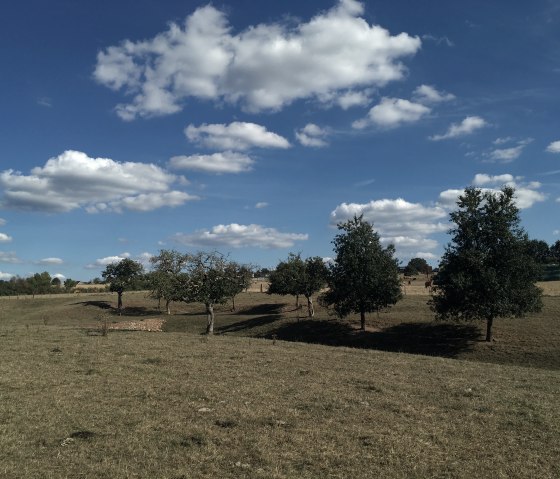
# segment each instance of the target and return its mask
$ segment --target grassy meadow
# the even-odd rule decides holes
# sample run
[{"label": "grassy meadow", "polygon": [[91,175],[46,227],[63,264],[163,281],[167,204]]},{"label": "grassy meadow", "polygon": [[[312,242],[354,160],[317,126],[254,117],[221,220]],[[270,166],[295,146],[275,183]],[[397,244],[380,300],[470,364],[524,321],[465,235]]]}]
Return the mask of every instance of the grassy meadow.
[{"label": "grassy meadow", "polygon": [[[295,309],[294,299],[251,292],[239,295],[234,312],[229,304],[217,308],[215,337],[203,336],[206,319],[202,305],[173,304],[171,317],[159,313],[157,303],[139,292],[124,295],[125,314],[115,314],[116,296],[108,294],[26,299],[0,299],[0,478],[372,478],[560,477],[560,296],[546,296],[544,312],[521,319],[495,321],[496,342],[486,344],[478,324],[433,323],[426,295],[408,294],[394,309],[369,317],[366,333],[357,332],[358,317],[340,321],[318,306],[316,318],[307,320],[304,309]],[[111,330],[107,336],[100,335],[104,319],[112,327],[145,323],[164,318],[163,332]]]}]

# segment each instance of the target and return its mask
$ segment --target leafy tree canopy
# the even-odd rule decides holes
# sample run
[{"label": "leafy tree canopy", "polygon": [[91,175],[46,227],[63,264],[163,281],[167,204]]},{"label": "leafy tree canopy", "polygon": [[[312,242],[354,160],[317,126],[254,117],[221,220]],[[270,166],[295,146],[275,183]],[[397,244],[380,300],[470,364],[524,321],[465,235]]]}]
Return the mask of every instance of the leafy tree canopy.
[{"label": "leafy tree canopy", "polygon": [[324,304],[331,305],[341,318],[353,313],[359,313],[361,320],[361,329],[365,331],[365,314],[395,304],[402,296],[399,274],[398,261],[394,256],[395,250],[392,244],[385,248],[381,245],[379,235],[373,230],[373,225],[366,221],[360,216],[337,226],[343,232],[338,234],[333,241],[336,258],[330,268],[328,283],[329,290],[323,296]]},{"label": "leafy tree canopy", "polygon": [[534,259],[527,251],[527,235],[520,226],[519,211],[514,202],[514,189],[505,186],[499,193],[483,192],[479,189],[467,188],[457,202],[458,209],[450,214],[451,220],[455,225],[450,232],[453,236],[451,244],[447,248],[440,264],[436,294],[432,300],[432,306],[438,317],[444,319],[487,320],[487,341],[491,341],[493,319],[501,317],[521,316],[528,312],[541,310],[541,290],[534,285],[539,275],[539,269]]},{"label": "leafy tree canopy", "polygon": [[303,260],[300,254],[290,253],[287,260],[279,263],[274,271],[270,273],[269,278],[270,283],[268,293],[284,295],[305,296],[308,302],[308,313],[310,317],[314,317],[314,312],[312,296],[319,292],[327,283],[328,270],[321,257],[314,257]]},{"label": "leafy tree canopy", "polygon": [[432,271],[432,269],[425,259],[421,258],[412,258],[408,263],[405,269],[405,273],[409,276],[418,274],[422,274],[429,275]]},{"label": "leafy tree canopy", "polygon": [[117,292],[118,294],[118,309],[122,309],[122,295],[125,290],[130,289],[136,280],[143,275],[143,267],[140,263],[128,258],[125,258],[118,262],[107,265],[105,269],[102,273],[103,278],[110,283],[110,291]]}]

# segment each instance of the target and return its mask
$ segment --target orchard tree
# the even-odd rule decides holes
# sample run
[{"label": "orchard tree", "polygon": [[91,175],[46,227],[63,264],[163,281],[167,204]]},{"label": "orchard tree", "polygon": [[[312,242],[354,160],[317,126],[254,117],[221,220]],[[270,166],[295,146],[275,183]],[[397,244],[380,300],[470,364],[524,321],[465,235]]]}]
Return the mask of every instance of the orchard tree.
[{"label": "orchard tree", "polygon": [[171,314],[170,305],[171,301],[179,301],[183,299],[183,285],[181,279],[182,270],[188,260],[188,255],[179,252],[174,250],[161,250],[157,256],[153,256],[150,260],[153,266],[153,270],[149,275],[149,282],[151,291],[150,295],[160,301],[163,299],[166,304],[165,308],[168,315]]},{"label": "orchard tree", "polygon": [[300,254],[296,254],[290,253],[288,259],[279,263],[275,271],[271,273],[269,278],[270,284],[268,292],[271,294],[289,295],[295,295],[297,299],[301,294],[307,299],[308,311],[308,317],[314,317],[313,295],[317,294],[327,283],[328,270],[321,257],[314,257],[303,260]]},{"label": "orchard tree", "polygon": [[185,273],[182,280],[183,284],[183,300],[188,303],[195,302],[199,302],[204,304],[206,308],[207,320],[207,327],[206,331],[209,335],[213,334],[215,317],[214,308],[215,304],[224,304],[231,297],[232,291],[232,272],[231,262],[223,255],[217,252],[200,252],[196,254],[188,254],[184,269]]},{"label": "orchard tree", "polygon": [[405,273],[409,276],[416,274],[425,274],[427,277],[432,271],[431,267],[424,258],[412,258],[408,263],[405,269]]},{"label": "orchard tree", "polygon": [[303,275],[304,263],[299,254],[290,253],[286,261],[281,261],[269,275],[269,283],[268,294],[291,295],[296,297],[296,307],[299,307],[300,285],[300,279]]},{"label": "orchard tree", "polygon": [[229,296],[232,302],[232,310],[235,311],[235,297],[242,292],[251,286],[253,275],[253,268],[249,265],[243,265],[232,261],[233,262],[228,262],[226,269],[226,273],[229,279]]},{"label": "orchard tree", "polygon": [[118,262],[107,265],[105,269],[102,273],[103,278],[110,283],[110,291],[118,293],[118,309],[120,314],[122,307],[122,298],[123,292],[131,287],[134,283],[143,273],[143,267],[140,263],[128,258],[125,258]]},{"label": "orchard tree", "polygon": [[500,192],[483,192],[479,189],[467,188],[457,201],[458,209],[450,214],[454,226],[451,230],[452,242],[447,247],[440,265],[435,295],[431,301],[432,307],[439,319],[470,320],[486,320],[486,341],[492,341],[492,328],[494,319],[504,317],[520,317],[529,312],[539,311],[542,307],[541,296],[542,291],[535,285],[540,270],[534,259],[527,251],[527,235],[520,226],[519,211],[514,202],[514,189],[505,186]]},{"label": "orchard tree", "polygon": [[333,241],[336,256],[333,263],[329,266],[328,290],[322,297],[322,301],[327,305],[332,305],[339,316],[344,317],[352,313],[360,313],[361,330],[365,332],[365,315],[396,303],[402,296],[399,274],[398,261],[394,256],[395,252],[394,246],[390,245],[385,248],[381,245],[379,235],[374,231],[372,223],[365,221],[361,215],[349,221],[338,225],[338,229],[342,231]]},{"label": "orchard tree", "polygon": [[560,240],[557,240],[554,244],[550,246],[550,253],[549,251],[551,261],[554,263],[559,264],[560,262]]},{"label": "orchard tree", "polygon": [[533,257],[536,263],[542,265],[551,262],[552,257],[551,250],[546,242],[542,240],[532,239],[533,240],[528,240],[526,246],[528,254]]},{"label": "orchard tree", "polygon": [[70,278],[66,278],[64,282],[64,287],[67,292],[69,292],[77,286],[79,282]]}]

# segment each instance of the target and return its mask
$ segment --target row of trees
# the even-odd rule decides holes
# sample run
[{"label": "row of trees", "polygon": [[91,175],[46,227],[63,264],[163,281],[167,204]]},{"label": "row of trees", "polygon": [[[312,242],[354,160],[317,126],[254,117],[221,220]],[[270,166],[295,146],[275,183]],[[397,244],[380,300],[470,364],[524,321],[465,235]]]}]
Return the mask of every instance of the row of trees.
[{"label": "row of trees", "polygon": [[57,277],[52,278],[48,272],[41,272],[25,278],[18,277],[14,277],[8,280],[0,280],[0,296],[8,296],[46,294],[54,294],[72,291],[78,282],[71,279],[67,279],[63,282]]},{"label": "row of trees", "polygon": [[312,297],[325,288],[320,297],[320,302],[327,307],[331,307],[341,318],[353,313],[360,314],[361,329],[365,331],[366,313],[380,310],[396,303],[401,297],[401,292],[398,261],[394,256],[395,250],[393,246],[383,247],[378,234],[373,230],[373,226],[361,217],[356,218],[338,226],[341,232],[333,241],[336,258],[332,263],[325,264],[320,257],[302,259],[300,255],[290,254],[287,260],[279,263],[275,271],[269,275],[270,286],[268,292],[272,294],[303,296],[307,299],[309,317],[313,317],[314,311]]},{"label": "row of trees", "polygon": [[[484,192],[474,188],[467,188],[457,202],[458,210],[450,214],[452,241],[447,247],[439,267],[434,294],[430,304],[437,318],[442,319],[486,321],[486,340],[491,342],[494,319],[502,317],[518,317],[530,312],[537,312],[542,308],[541,291],[535,284],[542,272],[542,264],[548,262],[560,245],[560,241],[550,248],[543,242],[530,240],[520,224],[519,211],[514,202],[514,189],[505,187],[500,193]],[[351,313],[360,314],[361,329],[365,330],[365,314],[391,306],[401,298],[401,283],[394,246],[383,247],[372,225],[359,216],[350,221],[338,226],[342,232],[333,240],[336,257],[330,266],[321,265],[320,257],[303,260],[299,255],[290,255],[270,276],[270,293],[304,295],[308,300],[309,316],[313,315],[311,296],[326,286],[326,290],[319,299],[343,318]],[[410,262],[404,270],[410,274],[422,273],[427,275],[432,272],[425,260],[415,259]],[[542,251],[540,257],[534,251]]]},{"label": "row of trees", "polygon": [[[495,318],[518,316],[541,309],[541,290],[535,286],[541,271],[534,249],[536,243],[530,240],[520,224],[519,211],[515,205],[513,189],[506,187],[498,194],[473,188],[466,189],[457,202],[458,210],[450,214],[452,241],[447,247],[439,267],[434,294],[430,304],[437,318],[460,320],[485,320],[487,325],[486,341],[492,341],[492,328]],[[361,329],[365,330],[366,314],[394,305],[402,296],[399,266],[393,245],[383,247],[373,225],[358,216],[338,226],[340,233],[333,239],[335,259],[326,265],[320,256],[304,259],[298,254],[291,254],[269,274],[269,293],[306,297],[309,317],[314,316],[313,297],[324,289],[319,298],[320,302],[333,310],[341,317],[359,313]],[[250,285],[253,268],[230,261],[219,253],[184,254],[171,250],[164,250],[152,259],[153,271],[144,277],[141,265],[129,259],[107,266],[102,275],[119,295],[118,308],[122,308],[122,293],[142,275],[149,285],[154,298],[165,301],[167,312],[172,301],[199,302],[205,304],[208,319],[207,332],[212,334],[214,326],[214,305],[231,300]],[[431,270],[424,260],[408,264],[409,270],[429,274]]]},{"label": "row of trees", "polygon": [[121,310],[123,305],[122,300],[123,293],[141,280],[147,285],[151,292],[151,296],[160,301],[164,301],[167,313],[170,314],[170,304],[175,301],[182,301],[188,303],[198,302],[205,304],[207,316],[207,333],[212,335],[214,328],[214,306],[231,301],[235,310],[235,297],[241,292],[249,287],[253,276],[252,266],[238,264],[217,252],[201,252],[194,254],[184,254],[174,250],[161,250],[159,254],[151,258],[153,270],[145,275],[142,264],[127,258],[107,266],[101,275],[110,285],[110,290],[118,294],[118,309]]}]

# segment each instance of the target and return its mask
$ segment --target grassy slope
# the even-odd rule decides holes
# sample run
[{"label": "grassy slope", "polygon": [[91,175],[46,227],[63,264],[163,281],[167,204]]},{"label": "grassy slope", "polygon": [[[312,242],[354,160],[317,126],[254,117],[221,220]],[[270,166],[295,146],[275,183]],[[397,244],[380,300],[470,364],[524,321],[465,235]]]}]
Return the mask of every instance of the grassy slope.
[{"label": "grassy slope", "polygon": [[[86,332],[95,327],[108,297],[100,297],[94,304],[65,299],[1,302],[0,324],[0,478],[132,478],[269,477],[276,478],[337,477],[560,477],[560,412],[558,406],[560,375],[550,359],[543,362],[546,369],[483,363],[484,355],[505,354],[508,339],[515,342],[519,361],[526,332],[557,338],[558,327],[553,322],[559,303],[547,300],[547,311],[518,325],[508,322],[498,323],[498,351],[476,343],[470,351],[456,346],[454,356],[470,355],[471,361],[455,361],[443,358],[235,337],[202,338],[203,318],[196,307],[171,319],[171,324],[194,333],[111,333],[107,338]],[[265,335],[291,327],[296,312],[279,313],[285,298],[244,296],[239,303],[244,314],[220,312],[217,325],[230,335]],[[427,324],[418,302],[400,304],[402,319]],[[136,315],[152,316],[151,305],[140,296],[128,296]],[[395,312],[380,315],[380,324],[392,329]],[[316,324],[341,325],[320,313]],[[345,341],[357,341],[351,331]],[[441,338],[427,342],[434,348]],[[386,350],[394,343],[385,338]]]}]

